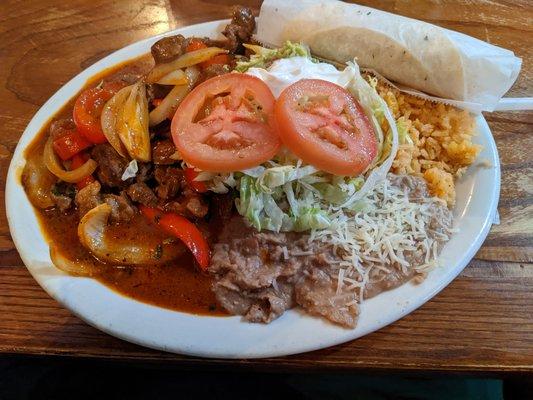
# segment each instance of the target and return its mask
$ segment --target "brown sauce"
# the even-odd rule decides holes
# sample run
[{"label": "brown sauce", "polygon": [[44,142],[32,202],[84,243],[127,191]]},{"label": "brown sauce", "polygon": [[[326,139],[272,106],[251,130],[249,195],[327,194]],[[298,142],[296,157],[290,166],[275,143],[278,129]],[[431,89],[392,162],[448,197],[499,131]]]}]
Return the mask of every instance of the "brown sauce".
[{"label": "brown sauce", "polygon": [[[100,266],[103,272],[94,278],[101,283],[121,294],[139,301],[178,311],[196,314],[221,316],[228,314],[217,304],[215,296],[211,289],[211,279],[207,274],[200,271],[194,264],[192,255],[188,253],[168,264],[160,266],[112,266],[98,261],[79,242],[77,232],[79,218],[77,210],[72,209],[65,213],[56,209],[44,210],[35,208],[41,229],[48,242],[54,244],[62,255],[72,260],[77,260]],[[111,235],[127,240],[161,241],[168,238],[154,226],[150,224],[138,214],[131,222],[108,227]],[[112,78],[119,73],[145,73],[152,65],[151,57],[147,55],[134,60],[131,60],[108,69],[89,80],[85,87],[95,86],[102,78]],[[44,126],[25,152],[26,159],[42,153],[52,120],[71,116],[74,100],[70,99]]]}]

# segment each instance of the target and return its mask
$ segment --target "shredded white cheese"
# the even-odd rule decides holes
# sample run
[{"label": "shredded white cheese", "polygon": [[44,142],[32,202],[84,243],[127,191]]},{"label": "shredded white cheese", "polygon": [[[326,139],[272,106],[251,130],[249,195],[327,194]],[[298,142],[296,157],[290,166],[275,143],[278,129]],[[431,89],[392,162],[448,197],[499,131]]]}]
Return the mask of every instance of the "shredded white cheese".
[{"label": "shredded white cheese", "polygon": [[289,254],[288,250],[286,246],[283,246],[282,248],[284,260],[288,260],[289,258]]},{"label": "shredded white cheese", "polygon": [[275,277],[272,281],[272,286],[275,292],[277,293],[281,293],[276,279]]},{"label": "shredded white cheese", "polygon": [[[318,240],[332,245],[336,248],[340,248],[343,260],[338,271],[337,294],[351,290],[357,291],[359,302],[363,300],[364,289],[368,284],[382,281],[394,268],[405,273],[425,273],[438,265],[436,261],[441,245],[448,240],[453,230],[449,229],[444,232],[431,231],[431,220],[434,216],[434,207],[440,206],[438,199],[429,197],[416,199],[416,202],[409,199],[409,194],[386,180],[365,196],[368,206],[364,211],[351,215],[338,213],[331,227],[312,232],[310,240]],[[412,263],[415,256],[418,262]],[[370,279],[372,275],[380,278]]]}]

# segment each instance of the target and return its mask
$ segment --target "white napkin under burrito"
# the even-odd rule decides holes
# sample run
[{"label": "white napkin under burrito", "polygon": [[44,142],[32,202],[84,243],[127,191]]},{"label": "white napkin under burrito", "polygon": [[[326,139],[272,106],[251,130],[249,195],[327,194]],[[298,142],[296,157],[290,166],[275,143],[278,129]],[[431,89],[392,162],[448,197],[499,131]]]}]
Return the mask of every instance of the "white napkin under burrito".
[{"label": "white napkin under burrito", "polygon": [[264,0],[257,22],[258,26],[256,38],[263,43],[279,46],[287,40],[305,42],[317,56],[340,62],[344,62],[355,59],[361,67],[373,69],[391,81],[425,92],[442,99],[448,99],[471,105],[466,107],[475,110],[492,111],[498,102],[514,83],[520,70],[521,60],[510,51],[487,43],[469,36],[420,21],[362,6],[333,0],[303,0],[297,1],[275,0]]}]

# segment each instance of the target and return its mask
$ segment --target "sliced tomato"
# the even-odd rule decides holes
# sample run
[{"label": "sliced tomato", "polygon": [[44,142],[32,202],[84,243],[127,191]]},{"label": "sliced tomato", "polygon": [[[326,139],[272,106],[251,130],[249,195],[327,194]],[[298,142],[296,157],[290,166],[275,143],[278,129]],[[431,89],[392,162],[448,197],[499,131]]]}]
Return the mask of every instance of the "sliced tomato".
[{"label": "sliced tomato", "polygon": [[210,255],[209,246],[205,238],[196,225],[184,217],[175,213],[165,213],[157,209],[141,205],[140,209],[144,216],[162,228],[167,233],[182,240],[192,253],[201,269],[205,271],[209,267]]},{"label": "sliced tomato", "polygon": [[203,193],[208,191],[207,187],[205,183],[201,181],[195,181],[195,179],[198,175],[199,173],[193,168],[185,168],[184,173],[187,183],[193,190],[199,193]]},{"label": "sliced tomato", "polygon": [[76,100],[73,111],[73,119],[79,133],[92,143],[98,144],[108,142],[102,130],[100,119],[102,110],[106,102],[119,90],[125,86],[125,83],[119,82],[111,82],[105,84],[101,87],[90,88],[83,91]]},{"label": "sliced tomato", "polygon": [[[73,170],[78,168],[82,166],[89,158],[90,157],[86,154],[82,153],[78,153],[72,157],[71,165],[70,166],[70,170]],[[75,183],[79,191],[89,184],[95,181],[95,180],[92,175],[88,175],[77,182]]]},{"label": "sliced tomato", "polygon": [[228,172],[254,167],[272,158],[278,151],[281,143],[275,129],[274,108],[275,99],[267,85],[259,79],[245,74],[234,73],[213,77],[199,85],[182,101],[173,118],[171,128],[173,140],[182,157],[187,163],[205,171]]},{"label": "sliced tomato", "polygon": [[53,147],[55,152],[62,160],[66,160],[72,158],[76,154],[93,145],[86,138],[82,136],[75,130],[72,130],[67,132],[53,141]]},{"label": "sliced tomato", "polygon": [[323,80],[311,79],[305,79],[297,82],[285,89],[278,98],[275,108],[275,115],[281,139],[290,150],[304,161],[322,170],[338,175],[357,175],[364,171],[376,156],[378,147],[377,138],[370,122],[357,100],[346,90],[340,86]]}]

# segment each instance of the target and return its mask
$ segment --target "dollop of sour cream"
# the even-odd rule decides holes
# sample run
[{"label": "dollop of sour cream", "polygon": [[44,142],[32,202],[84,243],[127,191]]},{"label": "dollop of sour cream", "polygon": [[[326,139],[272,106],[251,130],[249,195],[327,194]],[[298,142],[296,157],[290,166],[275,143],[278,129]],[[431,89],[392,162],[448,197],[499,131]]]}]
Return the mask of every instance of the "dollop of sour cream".
[{"label": "dollop of sour cream", "polygon": [[337,70],[333,65],[325,63],[317,63],[312,61],[306,57],[294,57],[290,58],[276,60],[268,69],[258,68],[250,68],[246,73],[256,77],[264,81],[271,90],[276,99],[285,88],[298,81],[304,79],[320,79],[334,83],[346,88],[355,77],[355,71],[353,66],[348,66],[342,71]]}]

